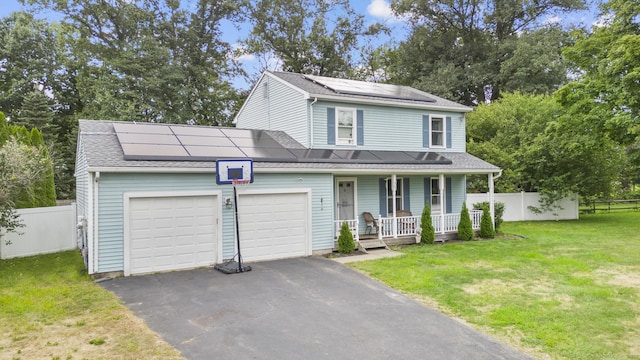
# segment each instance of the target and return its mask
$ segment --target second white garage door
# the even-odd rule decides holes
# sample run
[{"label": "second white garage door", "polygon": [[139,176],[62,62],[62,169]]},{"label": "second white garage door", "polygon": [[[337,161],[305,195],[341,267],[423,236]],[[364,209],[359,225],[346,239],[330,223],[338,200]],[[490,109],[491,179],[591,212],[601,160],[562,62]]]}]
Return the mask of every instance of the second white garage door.
[{"label": "second white garage door", "polygon": [[128,222],[126,231],[128,232],[128,256],[124,257],[128,265],[125,269],[125,275],[157,272],[191,268],[210,265],[216,263],[217,245],[217,196],[167,196],[165,197],[133,197],[129,199]]},{"label": "second white garage door", "polygon": [[277,259],[310,255],[310,214],[308,202],[308,193],[298,193],[239,194],[239,224],[242,256],[244,261],[256,261]]}]

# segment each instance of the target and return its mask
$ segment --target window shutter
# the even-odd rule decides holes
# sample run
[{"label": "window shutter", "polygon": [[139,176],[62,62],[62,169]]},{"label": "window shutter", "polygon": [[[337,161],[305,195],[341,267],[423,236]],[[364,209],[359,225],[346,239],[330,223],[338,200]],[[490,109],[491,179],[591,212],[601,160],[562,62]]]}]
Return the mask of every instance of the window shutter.
[{"label": "window shutter", "polygon": [[335,145],[336,143],[336,129],[335,112],[335,108],[327,108],[327,144],[331,145]]},{"label": "window shutter", "polygon": [[425,206],[427,203],[431,209],[431,181],[430,177],[426,177],[425,179],[424,177],[424,188]]},{"label": "window shutter", "polygon": [[429,129],[430,127],[429,120],[429,116],[427,115],[423,115],[423,147],[424,147],[428,148],[430,143],[430,133]]},{"label": "window shutter", "polygon": [[451,126],[452,128],[452,118],[449,116],[447,116],[446,119],[446,146],[447,148],[451,148],[452,146],[452,131]]},{"label": "window shutter", "polygon": [[445,187],[446,203],[445,205],[446,209],[446,213],[452,213],[452,181],[451,177],[446,177],[445,182]]},{"label": "window shutter", "polygon": [[410,204],[410,179],[408,178],[403,178],[403,185],[402,183],[403,189],[403,200],[404,210],[409,210],[411,209]]},{"label": "window shutter", "polygon": [[383,216],[387,216],[387,196],[386,183],[386,179],[384,178],[380,178],[379,181],[379,196],[380,214]]},{"label": "window shutter", "polygon": [[364,145],[364,117],[363,110],[357,110],[357,145]]}]

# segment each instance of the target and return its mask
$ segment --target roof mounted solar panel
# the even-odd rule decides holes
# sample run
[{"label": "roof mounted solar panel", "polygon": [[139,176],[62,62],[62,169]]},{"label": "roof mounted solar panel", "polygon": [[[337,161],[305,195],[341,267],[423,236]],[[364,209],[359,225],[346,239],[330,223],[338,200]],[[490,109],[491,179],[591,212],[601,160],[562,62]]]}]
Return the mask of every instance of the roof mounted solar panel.
[{"label": "roof mounted solar panel", "polygon": [[406,100],[433,103],[437,101],[427,95],[428,94],[416,89],[410,87],[397,85],[376,83],[346,79],[341,79],[308,75],[303,75],[303,77],[339,94],[360,95],[383,98]]}]

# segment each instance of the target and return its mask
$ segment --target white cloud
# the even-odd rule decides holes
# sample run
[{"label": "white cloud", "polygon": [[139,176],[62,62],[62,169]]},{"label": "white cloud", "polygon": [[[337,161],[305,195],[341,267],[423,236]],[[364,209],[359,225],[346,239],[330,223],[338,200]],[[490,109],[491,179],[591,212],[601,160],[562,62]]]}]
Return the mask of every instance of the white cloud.
[{"label": "white cloud", "polygon": [[403,19],[396,16],[393,12],[389,3],[385,0],[372,0],[367,7],[367,12],[370,16],[383,19],[387,23],[392,23],[398,21],[402,21]]},{"label": "white cloud", "polygon": [[371,0],[371,3],[367,6],[367,10],[368,14],[374,17],[382,18],[386,18],[393,17],[393,13],[391,9],[390,4],[383,0]]},{"label": "white cloud", "polygon": [[251,62],[256,60],[256,56],[252,53],[248,53],[245,46],[241,44],[233,44],[232,47],[232,51],[231,58],[232,58],[237,61],[244,62]]},{"label": "white cloud", "polygon": [[546,26],[553,25],[560,25],[563,21],[563,19],[561,17],[557,16],[550,16],[544,20],[544,25],[548,25]]}]

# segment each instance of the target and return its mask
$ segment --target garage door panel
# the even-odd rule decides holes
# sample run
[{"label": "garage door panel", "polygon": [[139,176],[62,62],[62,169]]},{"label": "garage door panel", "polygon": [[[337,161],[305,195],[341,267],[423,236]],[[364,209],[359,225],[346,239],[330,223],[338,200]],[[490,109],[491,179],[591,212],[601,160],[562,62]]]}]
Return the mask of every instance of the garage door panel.
[{"label": "garage door panel", "polygon": [[309,215],[307,193],[279,193],[275,194],[244,194],[239,197],[239,222],[242,254],[245,261],[256,261],[303,256],[307,255],[307,251]]},{"label": "garage door panel", "polygon": [[216,262],[217,231],[216,227],[217,209],[217,197],[210,195],[204,196],[187,196],[144,198],[130,198],[129,205],[129,269],[132,274],[183,269],[210,265]]}]

